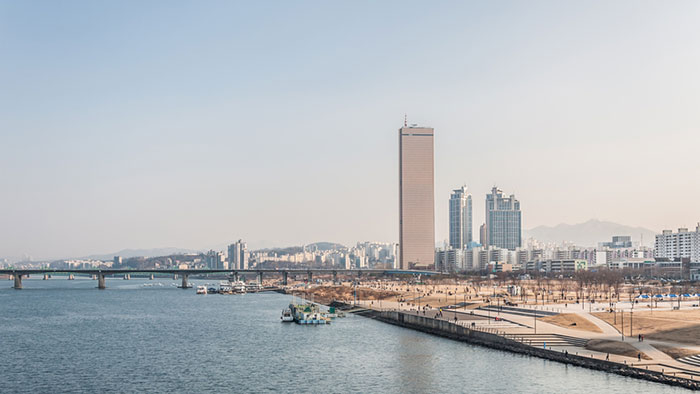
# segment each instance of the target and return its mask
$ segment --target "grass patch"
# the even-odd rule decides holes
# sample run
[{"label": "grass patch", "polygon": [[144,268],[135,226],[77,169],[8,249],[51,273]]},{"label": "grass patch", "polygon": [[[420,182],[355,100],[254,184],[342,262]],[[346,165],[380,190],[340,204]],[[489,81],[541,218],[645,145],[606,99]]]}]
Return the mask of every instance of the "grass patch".
[{"label": "grass patch", "polygon": [[636,358],[640,352],[643,360],[651,360],[651,358],[631,345],[627,343],[619,341],[605,340],[594,339],[587,342],[586,349],[607,353],[630,357]]},{"label": "grass patch", "polygon": [[[632,317],[629,312],[625,312],[624,321],[624,331],[628,336],[630,332],[630,323],[633,322],[633,336],[643,333],[646,338],[650,339],[696,345],[700,345],[700,309],[688,309],[674,311],[670,310],[652,311],[647,310],[635,311]],[[622,328],[622,323],[623,319],[620,313],[594,313],[594,315],[613,325],[619,332]]]},{"label": "grass patch", "polygon": [[553,324],[561,327],[586,331],[597,333],[602,333],[602,330],[589,320],[582,316],[575,313],[562,313],[557,315],[544,317],[539,319],[541,321]]},{"label": "grass patch", "polygon": [[656,344],[652,344],[653,347],[663,352],[669,356],[675,359],[691,356],[695,355],[700,354],[700,352],[691,349],[679,348],[666,345]]}]

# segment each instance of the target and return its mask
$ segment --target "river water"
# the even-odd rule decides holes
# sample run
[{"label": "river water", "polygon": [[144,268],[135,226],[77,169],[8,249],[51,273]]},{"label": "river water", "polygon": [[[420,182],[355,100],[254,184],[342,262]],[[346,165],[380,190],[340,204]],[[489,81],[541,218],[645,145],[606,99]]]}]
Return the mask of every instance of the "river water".
[{"label": "river water", "polygon": [[409,393],[434,392],[511,393],[671,393],[685,390],[461,343],[355,316],[339,319],[329,326],[312,327],[280,322],[280,313],[292,297],[273,293],[238,295],[195,295],[195,291],[174,288],[172,280],[107,279],[107,290],[96,290],[96,281],[81,279],[73,281],[54,278],[50,280],[24,279],[24,290],[11,289],[12,281],[0,281],[0,392],[242,392]]}]

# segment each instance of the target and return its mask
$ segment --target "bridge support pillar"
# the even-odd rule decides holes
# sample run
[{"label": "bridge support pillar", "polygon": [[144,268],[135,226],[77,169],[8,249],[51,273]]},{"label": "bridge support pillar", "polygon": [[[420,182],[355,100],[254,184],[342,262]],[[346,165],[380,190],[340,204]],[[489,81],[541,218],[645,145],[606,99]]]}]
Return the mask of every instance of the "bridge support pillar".
[{"label": "bridge support pillar", "polygon": [[151,274],[149,278],[150,280],[154,280],[154,274]]},{"label": "bridge support pillar", "polygon": [[16,289],[22,289],[22,275],[20,274],[15,274],[14,277],[14,284],[13,288]]},{"label": "bridge support pillar", "polygon": [[238,272],[233,272],[233,280],[234,282],[238,282],[239,281],[239,277]]},{"label": "bridge support pillar", "polygon": [[174,274],[173,275],[173,280],[177,280],[178,278],[178,274],[176,273]]},{"label": "bridge support pillar", "polygon": [[337,284],[338,282],[337,275],[337,271],[333,271],[332,276],[333,280],[333,284]]},{"label": "bridge support pillar", "polygon": [[188,274],[183,274],[182,277],[182,281],[181,288],[184,289],[190,288],[188,281]]},{"label": "bridge support pillar", "polygon": [[262,271],[258,271],[257,275],[258,277],[258,282],[261,286],[263,282],[263,273]]},{"label": "bridge support pillar", "polygon": [[105,278],[105,274],[100,273],[98,274],[97,275],[98,285],[98,289],[102,290],[107,288],[106,287]]},{"label": "bridge support pillar", "polygon": [[49,279],[49,275],[48,274],[44,274],[43,276],[43,280],[47,280]]},{"label": "bridge support pillar", "polygon": [[313,272],[309,271],[307,273],[307,281],[310,285],[312,283],[313,277],[312,273]]},{"label": "bridge support pillar", "polygon": [[69,274],[68,279],[69,280],[74,280],[74,274]]},{"label": "bridge support pillar", "polygon": [[282,273],[283,277],[282,280],[282,284],[286,286],[287,284],[288,286],[288,272],[284,272]]},{"label": "bridge support pillar", "polygon": [[129,280],[130,278],[130,274],[125,274],[123,279],[125,280]]}]

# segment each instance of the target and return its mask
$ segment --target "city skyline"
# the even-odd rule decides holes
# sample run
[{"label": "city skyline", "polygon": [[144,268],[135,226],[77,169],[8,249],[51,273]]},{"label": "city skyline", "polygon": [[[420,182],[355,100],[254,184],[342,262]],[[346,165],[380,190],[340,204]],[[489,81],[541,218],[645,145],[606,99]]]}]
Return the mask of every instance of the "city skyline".
[{"label": "city skyline", "polygon": [[415,0],[351,1],[120,0],[0,1],[0,298],[4,352],[0,358],[2,393],[27,392],[299,392],[418,393],[671,392],[700,389],[700,216],[697,148],[700,144],[700,0],[654,1],[624,0],[524,0],[433,2]]},{"label": "city skyline", "polygon": [[[0,222],[0,257],[30,255],[37,260],[157,247],[205,248],[244,237],[252,248],[302,244],[324,239],[348,244],[361,240],[398,241],[396,126],[407,112],[410,123],[429,124],[440,132],[435,141],[435,240],[448,239],[448,195],[455,185],[467,184],[474,196],[481,196],[496,184],[516,194],[527,207],[522,228],[582,222],[595,218],[658,231],[693,225],[700,216],[694,202],[700,194],[700,185],[683,175],[669,175],[668,166],[676,166],[689,175],[700,170],[693,148],[699,144],[698,123],[700,48],[696,45],[699,4],[683,1],[665,4],[627,2],[574,4],[538,1],[523,3],[430,5],[386,3],[352,7],[341,4],[214,4],[202,7],[191,4],[96,4],[87,8],[71,1],[63,4],[3,3],[0,7],[4,35],[0,47],[8,60],[0,65],[2,130],[0,134]],[[404,22],[418,19],[433,29],[417,30]],[[474,209],[474,232],[484,220],[482,209]]]}]

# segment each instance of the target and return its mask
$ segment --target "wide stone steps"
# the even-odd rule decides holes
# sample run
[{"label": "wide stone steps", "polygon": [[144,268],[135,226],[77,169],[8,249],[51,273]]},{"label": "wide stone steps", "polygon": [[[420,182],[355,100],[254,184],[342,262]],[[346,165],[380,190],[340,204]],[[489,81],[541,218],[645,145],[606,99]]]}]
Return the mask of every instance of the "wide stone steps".
[{"label": "wide stone steps", "polygon": [[496,306],[492,305],[490,306],[482,306],[476,309],[485,311],[498,312],[500,309],[500,312],[521,316],[533,317],[536,315],[537,317],[552,316],[557,315],[557,312],[537,310],[523,308],[519,308],[503,306]]},{"label": "wide stone steps", "polygon": [[700,355],[694,355],[692,356],[684,357],[676,360],[678,361],[685,364],[697,367],[700,367]]},{"label": "wide stone steps", "polygon": [[547,346],[558,347],[566,346],[585,347],[588,340],[585,339],[558,334],[516,334],[515,336],[518,340],[538,347],[542,346],[546,343]]}]

